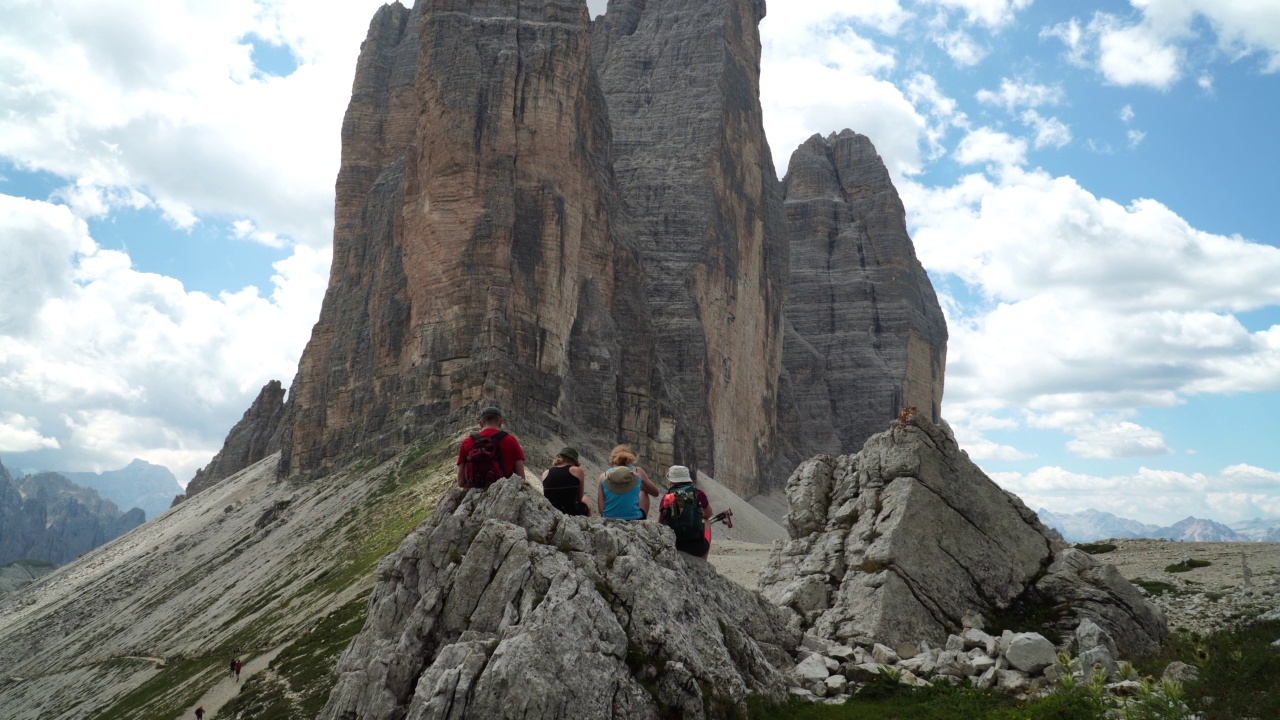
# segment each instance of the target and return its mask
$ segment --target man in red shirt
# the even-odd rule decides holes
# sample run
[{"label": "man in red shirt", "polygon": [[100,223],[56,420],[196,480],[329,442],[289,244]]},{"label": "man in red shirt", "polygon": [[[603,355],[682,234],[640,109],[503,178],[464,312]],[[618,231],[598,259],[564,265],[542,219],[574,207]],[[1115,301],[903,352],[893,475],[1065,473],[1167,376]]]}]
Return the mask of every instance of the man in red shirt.
[{"label": "man in red shirt", "polygon": [[477,437],[488,438],[501,434],[498,444],[498,457],[501,467],[503,479],[515,475],[523,478],[525,471],[525,457],[521,445],[515,437],[502,431],[504,420],[503,414],[499,408],[491,406],[482,410],[479,420],[481,428],[479,432],[468,436],[461,444],[457,463],[457,482],[460,487],[467,487],[465,474],[468,457]]}]

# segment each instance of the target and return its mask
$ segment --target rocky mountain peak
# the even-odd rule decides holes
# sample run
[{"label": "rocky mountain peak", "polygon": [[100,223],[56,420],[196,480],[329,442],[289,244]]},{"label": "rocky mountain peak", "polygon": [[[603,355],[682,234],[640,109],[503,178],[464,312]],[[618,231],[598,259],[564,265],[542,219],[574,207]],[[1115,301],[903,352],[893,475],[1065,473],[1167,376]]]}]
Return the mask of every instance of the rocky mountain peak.
[{"label": "rocky mountain peak", "polygon": [[946,355],[947,329],[937,298],[906,230],[905,211],[884,163],[867,137],[847,129],[839,134],[812,137],[793,153],[784,185],[791,258],[784,368],[784,395],[792,401],[782,421],[797,460],[818,453],[854,453],[872,435],[882,431],[903,407],[913,407],[936,422],[940,419]]},{"label": "rocky mountain peak", "polygon": [[176,505],[185,499],[204,491],[221,480],[256,463],[279,449],[280,437],[286,417],[285,391],[280,381],[272,380],[260,390],[259,395],[228,435],[221,450],[217,453],[207,466],[197,471],[185,489],[185,493],[175,498],[172,504]]}]

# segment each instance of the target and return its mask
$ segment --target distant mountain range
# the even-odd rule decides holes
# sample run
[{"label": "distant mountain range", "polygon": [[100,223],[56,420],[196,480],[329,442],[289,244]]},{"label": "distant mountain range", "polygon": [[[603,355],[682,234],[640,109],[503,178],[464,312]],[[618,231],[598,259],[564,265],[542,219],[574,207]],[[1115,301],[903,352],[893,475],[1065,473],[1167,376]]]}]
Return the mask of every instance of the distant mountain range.
[{"label": "distant mountain range", "polygon": [[0,565],[21,561],[36,561],[55,565],[65,563],[141,525],[145,520],[144,512],[136,507],[123,513],[112,501],[103,499],[92,489],[82,487],[55,473],[43,473],[14,477],[0,463]]},{"label": "distant mountain range", "polygon": [[1037,513],[1043,523],[1059,531],[1068,542],[1091,542],[1104,539],[1155,538],[1194,542],[1280,542],[1280,518],[1266,519],[1258,518],[1229,525],[1206,519],[1189,517],[1169,526],[1150,525],[1102,511],[1090,509],[1075,513],[1057,513],[1041,508]]},{"label": "distant mountain range", "polygon": [[115,503],[120,509],[141,508],[148,518],[154,518],[169,509],[175,496],[185,491],[168,468],[136,459],[123,469],[99,473],[89,472],[54,471],[79,485],[96,490],[102,497]]}]

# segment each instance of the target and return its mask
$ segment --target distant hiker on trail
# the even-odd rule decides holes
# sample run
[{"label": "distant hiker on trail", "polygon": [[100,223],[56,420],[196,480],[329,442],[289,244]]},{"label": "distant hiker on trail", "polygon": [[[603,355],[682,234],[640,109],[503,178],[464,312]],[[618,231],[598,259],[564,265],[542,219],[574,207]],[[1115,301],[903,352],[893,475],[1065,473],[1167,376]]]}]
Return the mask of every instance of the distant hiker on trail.
[{"label": "distant hiker on trail", "polygon": [[585,478],[576,449],[565,446],[554,459],[552,467],[543,473],[542,478],[544,496],[561,512],[570,515],[590,516],[590,511],[585,499],[584,487]]},{"label": "distant hiker on trail", "polygon": [[230,661],[229,670],[230,675],[235,676],[237,673],[237,667],[239,663],[238,658],[234,658]]},{"label": "distant hiker on trail", "polygon": [[522,447],[516,438],[502,430],[504,418],[500,408],[490,406],[481,411],[479,418],[481,429],[464,439],[460,448],[457,464],[457,482],[459,487],[485,489],[495,481],[515,475],[523,478],[525,471],[525,457]]},{"label": "distant hiker on trail", "polygon": [[239,659],[235,659],[233,667],[236,680],[239,681],[241,671],[242,667],[242,663]]},{"label": "distant hiker on trail", "polygon": [[713,513],[707,496],[702,490],[695,488],[689,469],[685,466],[675,465],[668,470],[667,480],[670,488],[660,501],[659,521],[673,530],[676,536],[676,550],[705,559],[709,552],[711,535],[710,523]]},{"label": "distant hiker on trail", "polygon": [[629,520],[643,520],[647,518],[650,502],[649,498],[659,496],[659,489],[648,477],[644,470],[636,465],[637,457],[626,445],[619,445],[612,450],[610,457],[611,468],[598,477],[597,507],[602,517]]},{"label": "distant hiker on trail", "polygon": [[205,714],[205,709],[201,706],[195,710],[195,713],[197,720],[202,720]]}]

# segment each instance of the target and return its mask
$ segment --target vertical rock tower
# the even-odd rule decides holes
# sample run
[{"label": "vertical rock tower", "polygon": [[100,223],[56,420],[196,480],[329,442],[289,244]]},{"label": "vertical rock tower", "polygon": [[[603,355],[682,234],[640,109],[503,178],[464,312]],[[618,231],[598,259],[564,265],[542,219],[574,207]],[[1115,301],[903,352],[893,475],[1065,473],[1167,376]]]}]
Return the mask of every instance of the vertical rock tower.
[{"label": "vertical rock tower", "polygon": [[883,430],[902,407],[911,406],[935,423],[941,418],[947,335],[945,321],[929,278],[916,256],[906,228],[905,211],[884,164],[867,137],[848,130],[825,138],[815,135],[794,152],[784,184],[791,253],[790,293],[785,315],[788,323],[784,360],[784,383],[794,414],[783,418],[784,432],[801,458],[820,453],[856,453],[867,439]]},{"label": "vertical rock tower", "polygon": [[[642,440],[656,435],[651,404],[653,342],[649,341],[637,265],[612,179],[610,128],[590,58],[589,18],[582,0],[420,0],[411,12],[395,3],[379,9],[362,48],[352,101],[343,128],[343,160],[338,180],[333,268],[326,300],[291,393],[295,421],[284,442],[282,469],[289,474],[320,472],[353,453],[400,444],[441,418],[471,416],[477,403],[498,400],[527,428],[565,434],[577,428]],[[627,328],[626,351],[620,349],[618,326]]]},{"label": "vertical rock tower", "polygon": [[655,338],[669,393],[687,416],[674,425],[674,447],[679,460],[717,477],[746,497],[754,493],[773,446],[777,415],[777,382],[781,366],[788,252],[780,191],[765,134],[759,92],[761,46],[758,25],[765,13],[764,0],[611,0],[607,14],[594,23],[593,53],[612,121],[617,181],[635,217]]},{"label": "vertical rock tower", "polygon": [[795,154],[785,186],[778,181],[765,135],[759,93],[763,0],[611,0],[608,12],[593,23],[582,0],[420,0],[409,10],[395,2],[378,10],[363,44],[343,133],[330,287],[272,441],[282,450],[282,475],[321,474],[353,458],[381,454],[432,430],[458,431],[483,403],[502,403],[521,434],[603,446],[629,441],[654,471],[677,461],[707,472],[744,497],[780,484],[795,462],[814,453],[853,452],[908,404],[938,419],[947,333],[935,295],[906,235],[903,207],[870,141],[851,132],[810,140]]}]

